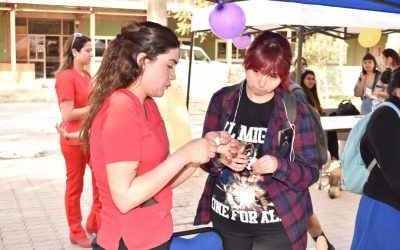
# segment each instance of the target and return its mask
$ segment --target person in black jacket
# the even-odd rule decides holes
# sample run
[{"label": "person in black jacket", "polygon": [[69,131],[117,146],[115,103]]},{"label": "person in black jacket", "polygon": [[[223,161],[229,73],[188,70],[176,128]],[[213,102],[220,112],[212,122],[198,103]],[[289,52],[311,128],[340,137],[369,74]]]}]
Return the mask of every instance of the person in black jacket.
[{"label": "person in black jacket", "polygon": [[[305,70],[301,76],[301,80],[300,85],[303,88],[307,98],[308,103],[322,116],[326,116],[327,114],[323,109],[320,102],[317,90],[316,77],[314,71],[310,70]],[[328,148],[331,158],[331,160],[334,161],[339,159],[339,150],[337,134],[335,131],[327,131]],[[337,116],[336,111],[329,115],[332,116]]]},{"label": "person in black jacket", "polygon": [[[390,107],[384,106],[374,111],[370,119],[365,132],[361,140],[360,146],[361,156],[367,167],[374,158],[378,162],[371,171],[368,179],[364,187],[357,214],[353,239],[351,249],[356,250],[361,249],[365,250],[372,249],[398,249],[400,245],[400,161],[400,118],[396,110]],[[395,70],[392,74],[388,90],[390,97],[386,100],[400,109],[400,70]]]},{"label": "person in black jacket", "polygon": [[[307,227],[307,231],[316,243],[316,250],[320,250],[324,249],[331,250],[335,250],[334,246],[331,243],[327,238],[324,233],[321,225],[314,211],[308,218]],[[319,103],[318,95],[317,95],[315,81],[314,83],[314,92],[316,97],[318,101],[318,105],[320,109],[314,106],[312,102],[309,102],[310,98],[309,93],[310,91],[304,83],[304,76],[307,72],[311,72],[314,77],[314,82],[315,80],[315,76],[313,71],[309,70],[305,70],[301,78],[301,85],[298,84],[291,80],[289,81],[289,85],[291,89],[294,96],[299,100],[304,103],[310,103],[321,115],[322,109]],[[309,202],[312,203],[310,196]]]}]

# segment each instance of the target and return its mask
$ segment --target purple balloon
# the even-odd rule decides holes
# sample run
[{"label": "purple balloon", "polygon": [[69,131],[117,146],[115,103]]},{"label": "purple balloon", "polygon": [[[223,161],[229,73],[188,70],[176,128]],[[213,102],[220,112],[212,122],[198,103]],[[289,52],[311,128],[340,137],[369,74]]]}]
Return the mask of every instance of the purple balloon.
[{"label": "purple balloon", "polygon": [[236,48],[241,49],[247,48],[251,43],[251,36],[250,34],[246,34],[232,39],[232,41]]},{"label": "purple balloon", "polygon": [[214,34],[220,38],[225,39],[231,39],[239,36],[244,31],[246,23],[245,15],[243,11],[240,6],[235,3],[218,3],[211,12],[209,16],[209,22],[211,29]]}]

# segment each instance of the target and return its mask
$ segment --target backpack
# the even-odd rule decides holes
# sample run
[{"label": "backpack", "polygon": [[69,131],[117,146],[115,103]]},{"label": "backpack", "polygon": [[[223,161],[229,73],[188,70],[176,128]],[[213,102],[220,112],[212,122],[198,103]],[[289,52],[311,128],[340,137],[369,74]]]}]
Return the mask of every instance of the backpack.
[{"label": "backpack", "polygon": [[170,243],[169,249],[172,250],[201,249],[214,250],[223,250],[223,244],[222,237],[219,231],[214,228],[210,227],[203,228],[198,228],[190,230],[182,231],[173,233]]},{"label": "backpack", "polygon": [[349,99],[344,99],[346,100],[342,100],[339,104],[336,112],[338,116],[347,116],[356,115],[360,115],[360,113],[358,109],[353,105]]},{"label": "backpack", "polygon": [[[327,162],[328,158],[327,150],[327,145],[323,128],[320,120],[320,116],[318,112],[308,103],[304,103],[308,108],[315,126],[314,129],[316,141],[317,151],[317,158],[318,166],[321,167]],[[292,95],[286,92],[283,92],[283,98],[286,108],[288,119],[291,124],[295,124],[294,123],[296,117],[297,109],[297,99]]]},{"label": "backpack", "polygon": [[[364,185],[368,179],[370,173],[376,164],[379,167],[375,157],[367,167],[362,159],[360,151],[360,142],[362,137],[365,132],[368,123],[373,112],[371,112],[358,121],[355,126],[351,129],[345,145],[344,150],[341,156],[341,162],[343,174],[344,184],[345,190],[355,193],[362,194]],[[390,107],[395,110],[398,114],[400,119],[400,110],[393,104],[389,102],[384,102],[378,107],[386,106]]]}]

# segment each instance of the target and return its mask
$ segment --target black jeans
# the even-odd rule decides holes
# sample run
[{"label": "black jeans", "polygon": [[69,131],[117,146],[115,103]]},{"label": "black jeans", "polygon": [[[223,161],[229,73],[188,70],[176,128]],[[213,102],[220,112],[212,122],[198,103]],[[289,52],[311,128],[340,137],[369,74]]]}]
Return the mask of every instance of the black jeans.
[{"label": "black jeans", "polygon": [[[151,249],[152,250],[167,250],[169,249],[170,241],[167,241],[161,245]],[[97,237],[95,237],[92,242],[92,249],[95,250],[107,250],[101,247],[101,246],[97,244]],[[119,240],[119,245],[118,250],[128,250],[128,249],[123,240],[121,236],[120,242]]]},{"label": "black jeans", "polygon": [[[337,132],[335,131],[328,131],[327,134],[327,138],[328,150],[330,154],[331,158],[332,161],[334,157],[337,161],[339,158],[339,148],[338,143]],[[337,116],[337,114],[336,112],[332,112],[329,116]]]},{"label": "black jeans", "polygon": [[288,236],[284,233],[279,234],[271,236],[271,235],[247,236],[242,236],[219,231],[223,240],[224,250],[279,250],[291,250],[292,248]]}]

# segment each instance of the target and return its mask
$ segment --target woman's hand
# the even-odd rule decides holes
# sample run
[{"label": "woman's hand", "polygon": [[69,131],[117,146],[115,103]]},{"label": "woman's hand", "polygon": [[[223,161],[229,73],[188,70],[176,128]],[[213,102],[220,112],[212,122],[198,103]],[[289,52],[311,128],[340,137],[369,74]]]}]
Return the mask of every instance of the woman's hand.
[{"label": "woman's hand", "polygon": [[223,154],[229,153],[230,147],[230,143],[234,140],[230,137],[232,136],[226,131],[212,131],[214,132],[210,132],[205,135],[204,138],[211,140],[212,140],[216,143],[217,149],[217,153],[225,153]]},{"label": "woman's hand", "polygon": [[215,141],[217,146],[217,153],[219,153],[219,160],[221,163],[235,171],[242,171],[246,166],[248,161],[244,155],[245,145],[239,141],[232,139],[230,134],[226,131],[219,131],[217,132],[210,132],[204,137]]},{"label": "woman's hand", "polygon": [[68,133],[61,125],[62,124],[56,124],[55,127],[59,135],[65,138],[67,137]]},{"label": "woman's hand", "polygon": [[215,141],[211,139],[203,138],[199,139],[194,139],[190,141],[182,147],[179,150],[179,151],[184,159],[186,159],[186,164],[191,163],[202,164],[208,162],[210,159],[215,157],[217,151],[217,147]]},{"label": "woman's hand", "polygon": [[277,169],[278,165],[278,161],[276,157],[269,155],[264,155],[264,156],[258,159],[252,166],[252,172],[255,174],[260,174],[258,175],[265,174],[270,174],[274,173]]},{"label": "woman's hand", "polygon": [[354,96],[358,97],[362,97],[365,96],[364,90],[366,81],[366,75],[361,72],[359,78],[358,77],[359,83],[355,86],[354,91]]},{"label": "woman's hand", "polygon": [[249,162],[245,154],[244,153],[245,149],[245,145],[240,142],[236,140],[234,140],[231,144],[231,148],[229,153],[225,154],[220,154],[219,157],[219,162],[236,172],[240,172],[244,170]]},{"label": "woman's hand", "polygon": [[365,81],[366,75],[362,72],[360,72],[360,77],[359,75],[360,81],[361,83],[365,83]]},{"label": "woman's hand", "polygon": [[374,90],[372,94],[373,97],[380,98],[378,97],[382,98],[386,98],[384,99],[388,98],[388,95],[386,91],[380,91]]},{"label": "woman's hand", "polygon": [[56,124],[55,128],[56,128],[58,133],[59,133],[61,137],[63,137],[68,140],[73,139],[77,140],[80,139],[80,133],[79,131],[71,132],[67,132],[64,127],[63,128],[60,124]]}]

